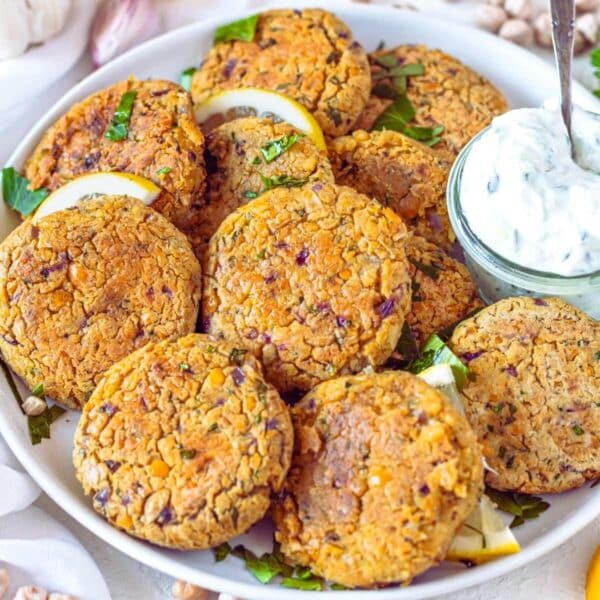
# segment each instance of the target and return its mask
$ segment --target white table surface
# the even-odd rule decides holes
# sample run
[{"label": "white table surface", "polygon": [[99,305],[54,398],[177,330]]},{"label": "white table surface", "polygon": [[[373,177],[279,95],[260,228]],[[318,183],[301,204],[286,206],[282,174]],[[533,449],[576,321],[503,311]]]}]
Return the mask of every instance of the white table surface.
[{"label": "white table surface", "polygon": [[[587,565],[596,548],[600,543],[600,517],[569,541],[541,558],[514,572],[461,592],[445,595],[437,600],[583,600]],[[35,503],[54,516],[72,531],[95,559],[106,580],[114,600],[164,600],[170,597],[172,578],[145,566],[109,546],[81,526],[44,494]],[[78,61],[73,69],[40,96],[30,101],[25,113],[11,118],[10,122],[0,122],[0,166],[4,164],[17,143],[46,110],[51,106],[69,89],[91,71],[91,61],[85,56]],[[467,19],[465,6],[448,6],[437,0],[412,0],[412,4],[463,21]],[[191,4],[198,0],[179,0],[178,13],[183,15],[181,4]],[[177,22],[179,16],[166,17],[168,22],[173,19]],[[211,600],[216,599],[216,594],[211,596]]]}]

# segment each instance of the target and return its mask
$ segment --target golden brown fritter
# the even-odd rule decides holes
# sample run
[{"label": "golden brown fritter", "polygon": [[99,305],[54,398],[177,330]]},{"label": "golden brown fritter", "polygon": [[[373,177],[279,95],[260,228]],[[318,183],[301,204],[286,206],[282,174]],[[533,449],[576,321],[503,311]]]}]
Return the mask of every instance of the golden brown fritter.
[{"label": "golden brown fritter", "polygon": [[32,388],[42,382],[47,396],[71,408],[81,408],[105,370],[116,361],[152,340],[159,340],[193,331],[197,317],[200,292],[200,267],[185,236],[163,217],[137,200],[122,196],[107,196],[99,199],[82,201],[76,208],[54,213],[43,218],[24,222],[0,244],[0,351],[4,360]]},{"label": "golden brown fritter", "polygon": [[582,486],[586,480],[600,477],[600,324],[578,309],[557,298],[538,298],[521,297],[504,299],[488,307],[458,326],[449,342],[451,349],[468,364],[472,376],[463,390],[463,400],[467,416],[477,435],[488,451],[487,460],[493,471],[487,471],[486,482],[494,488],[529,493],[555,493]]},{"label": "golden brown fritter", "polygon": [[422,346],[429,336],[455,323],[483,304],[478,295],[476,286],[468,270],[465,266],[449,256],[440,248],[418,236],[412,236],[407,239],[406,251],[411,279],[412,297],[411,309],[407,316],[407,321],[418,347]]},{"label": "golden brown fritter", "polygon": [[408,584],[415,576],[442,561],[456,532],[474,507],[482,490],[483,471],[480,448],[468,423],[442,394],[411,374],[399,371],[390,371],[377,374],[340,378],[320,384],[292,408],[295,438],[294,456],[286,485],[274,504],[275,536],[285,557],[290,563],[308,566],[315,574],[348,587],[382,586],[394,583]]},{"label": "golden brown fritter", "polygon": [[347,185],[378,200],[398,214],[413,231],[449,251],[455,239],[448,217],[445,192],[448,174],[447,166],[437,153],[400,133],[389,131],[360,131],[331,141],[329,145],[329,156],[337,183]]},{"label": "golden brown fritter", "polygon": [[[437,49],[431,49],[423,45],[402,45],[389,50],[383,50],[372,53],[369,57],[374,85],[388,83],[389,79],[377,79],[384,70],[375,60],[385,55],[390,55],[396,58],[398,65],[417,63],[424,65],[424,75],[407,77],[407,96],[416,110],[415,125],[426,127],[445,126],[440,141],[432,147],[450,163],[472,137],[491,122],[494,117],[508,110],[506,99],[492,83],[453,57]],[[379,97],[372,93],[365,109],[352,128],[370,130],[381,113],[391,104],[391,100]]]},{"label": "golden brown fritter", "polygon": [[[209,170],[207,204],[203,209],[198,238],[202,240],[206,248],[211,237],[225,217],[241,205],[260,195],[272,181],[287,181],[287,186],[298,187],[318,182],[333,183],[333,176],[327,156],[316,147],[312,140],[287,123],[274,123],[269,119],[243,118],[228,122],[211,131],[207,137],[207,161]],[[277,152],[282,152],[273,159]],[[265,183],[264,178],[271,180]]]},{"label": "golden brown fritter", "polygon": [[227,339],[255,353],[265,367],[267,379],[281,391],[307,390],[321,381],[384,363],[394,349],[410,304],[409,275],[404,249],[406,230],[401,220],[390,210],[349,188],[317,183],[300,189],[275,189],[239,208],[225,220],[211,240],[203,297],[203,317],[206,330],[221,339]]},{"label": "golden brown fritter", "polygon": [[149,344],[111,367],[85,406],[76,432],[73,456],[76,472],[86,494],[93,495],[94,508],[112,524],[139,538],[167,547],[183,549],[199,549],[214,546],[244,532],[264,515],[270,503],[270,492],[280,489],[290,464],[293,436],[289,412],[275,389],[264,382],[260,365],[255,359],[230,345],[217,342],[204,335],[192,334],[175,340]]},{"label": "golden brown fritter", "polygon": [[342,135],[348,131],[365,106],[371,85],[369,66],[366,54],[358,42],[352,40],[350,29],[332,13],[318,9],[290,10],[269,10],[260,14],[253,42],[238,41],[220,42],[213,47],[194,75],[191,89],[194,102],[199,103],[219,90],[243,87],[254,87],[272,90],[288,95],[303,105],[313,114],[325,133],[332,136]]},{"label": "golden brown fritter", "polygon": [[[44,186],[52,191],[76,176],[99,171],[121,171],[145,177],[161,187],[163,191],[151,206],[187,234],[194,230],[199,218],[205,191],[204,138],[194,118],[190,96],[184,89],[172,82],[160,80],[137,80],[132,78],[98,91],[74,106],[47,131],[27,161],[24,171],[33,189]],[[130,91],[136,92],[128,128],[128,137],[121,141],[110,141],[105,134],[123,94]]]}]

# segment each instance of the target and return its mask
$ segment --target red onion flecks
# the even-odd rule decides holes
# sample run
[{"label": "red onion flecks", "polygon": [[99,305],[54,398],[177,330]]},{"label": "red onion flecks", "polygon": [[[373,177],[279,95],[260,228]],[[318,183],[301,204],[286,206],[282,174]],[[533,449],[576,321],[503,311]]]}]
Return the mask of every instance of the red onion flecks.
[{"label": "red onion flecks", "polygon": [[159,13],[151,0],[104,0],[101,5],[93,21],[90,36],[90,50],[95,68],[101,66],[125,50],[159,33],[161,27]]}]

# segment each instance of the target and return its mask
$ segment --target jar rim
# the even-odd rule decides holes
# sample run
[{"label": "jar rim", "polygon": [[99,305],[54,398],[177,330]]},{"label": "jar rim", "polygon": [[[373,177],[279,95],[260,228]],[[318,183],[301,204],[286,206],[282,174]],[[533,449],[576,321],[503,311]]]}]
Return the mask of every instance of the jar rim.
[{"label": "jar rim", "polygon": [[464,166],[468,156],[476,142],[489,130],[491,126],[487,126],[473,137],[461,151],[452,166],[449,174],[446,193],[449,218],[457,238],[467,253],[472,255],[481,266],[500,272],[502,276],[521,284],[534,281],[540,284],[550,285],[554,284],[572,286],[579,284],[593,284],[597,282],[600,288],[600,270],[593,271],[585,274],[571,276],[537,270],[521,265],[504,257],[491,248],[474,233],[462,210],[460,199],[460,188]]}]

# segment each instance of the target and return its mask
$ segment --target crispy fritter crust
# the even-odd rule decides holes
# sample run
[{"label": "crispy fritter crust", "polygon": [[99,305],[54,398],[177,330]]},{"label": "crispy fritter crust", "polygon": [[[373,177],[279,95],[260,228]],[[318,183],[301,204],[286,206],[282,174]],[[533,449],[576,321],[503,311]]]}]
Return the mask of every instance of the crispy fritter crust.
[{"label": "crispy fritter crust", "polygon": [[240,354],[233,346],[216,342],[206,335],[192,334],[173,341],[149,344],[116,364],[107,372],[85,407],[76,433],[73,457],[77,475],[86,493],[94,496],[94,508],[111,523],[135,536],[163,546],[182,549],[198,549],[214,546],[244,532],[266,513],[271,491],[281,487],[290,464],[293,438],[289,412],[275,389],[264,382],[260,365],[252,356]]},{"label": "crispy fritter crust", "polygon": [[[453,57],[437,49],[430,49],[423,45],[403,45],[392,49],[372,53],[369,57],[372,75],[379,73],[383,70],[375,61],[376,57],[393,53],[397,58],[399,64],[421,63],[425,70],[424,75],[408,77],[407,95],[416,110],[415,123],[420,126],[433,127],[440,124],[445,125],[441,140],[433,148],[451,162],[471,138],[490,123],[494,117],[508,110],[506,99],[492,83]],[[393,101],[372,94],[365,109],[352,128],[370,130],[379,116]],[[380,84],[389,81],[384,79],[375,81]]]},{"label": "crispy fritter crust", "polygon": [[445,193],[448,174],[447,166],[437,153],[426,146],[394,131],[356,131],[352,134],[332,140],[329,146],[329,156],[337,183],[347,185],[378,200],[398,214],[413,231],[444,248],[450,250],[455,239],[448,217]]},{"label": "crispy fritter crust", "polygon": [[[187,234],[196,227],[204,200],[206,173],[204,163],[204,138],[194,118],[190,96],[184,89],[172,82],[161,80],[138,80],[132,79],[115,84],[95,93],[73,107],[48,130],[26,163],[25,174],[34,189],[44,186],[53,191],[76,176],[99,171],[121,171],[142,176],[156,183],[163,190],[151,206]],[[125,140],[115,142],[104,137],[123,94],[129,91],[137,91],[128,128],[129,134]],[[165,168],[171,169],[166,173],[158,173]]]},{"label": "crispy fritter crust", "polygon": [[318,9],[272,10],[261,13],[253,42],[235,41],[218,43],[210,51],[193,78],[191,91],[195,103],[201,102],[219,90],[243,87],[255,87],[277,91],[293,98],[312,112],[326,134],[333,136],[342,135],[348,131],[366,105],[371,83],[369,66],[366,54],[358,42],[352,40],[350,29],[332,13]]},{"label": "crispy fritter crust", "polygon": [[581,311],[557,298],[536,299],[522,297],[505,299],[483,310],[457,327],[449,343],[451,348],[467,363],[474,378],[468,381],[463,391],[466,414],[480,440],[488,450],[487,462],[498,474],[488,470],[486,480],[493,488],[530,493],[556,493],[581,486],[586,480],[600,477],[600,325]]},{"label": "crispy fritter crust", "polygon": [[200,267],[187,240],[171,223],[139,201],[122,195],[81,202],[76,208],[55,213],[41,219],[24,222],[0,244],[0,351],[5,361],[32,388],[42,382],[46,394],[66,406],[78,409],[84,403],[105,370],[116,361],[151,340],[159,340],[193,331],[197,317],[200,292]]},{"label": "crispy fritter crust", "polygon": [[390,210],[349,188],[318,183],[298,190],[276,189],[241,207],[224,221],[211,240],[203,300],[204,325],[211,334],[246,347],[263,361],[268,379],[281,391],[307,390],[317,383],[335,376],[359,371],[368,365],[379,366],[389,357],[398,339],[410,301],[408,269],[404,249],[406,230],[401,220]]},{"label": "crispy fritter crust", "polygon": [[349,587],[369,587],[397,583],[408,584],[415,576],[443,560],[452,538],[475,505],[482,490],[482,464],[480,447],[465,418],[456,411],[442,394],[411,374],[399,371],[389,371],[378,374],[339,378],[319,385],[292,409],[295,437],[295,446],[291,469],[285,487],[274,504],[275,535],[287,560],[310,567],[315,574]]},{"label": "crispy fritter crust", "polygon": [[449,256],[442,249],[418,236],[410,236],[406,244],[406,251],[411,279],[412,297],[411,309],[407,316],[407,320],[414,338],[420,348],[430,335],[458,321],[484,304],[478,295],[476,286],[468,270],[465,266]]},{"label": "crispy fritter crust", "polygon": [[209,170],[207,204],[202,211],[202,220],[199,227],[199,237],[205,246],[203,257],[210,238],[227,215],[249,200],[249,196],[255,197],[264,191],[264,184],[261,176],[268,178],[283,176],[291,177],[299,183],[311,184],[316,182],[333,183],[333,175],[327,156],[318,149],[309,137],[303,136],[287,150],[267,164],[261,152],[261,148],[270,142],[300,134],[297,130],[287,123],[274,123],[270,119],[244,118],[226,123],[211,131],[207,137],[208,166]]}]

